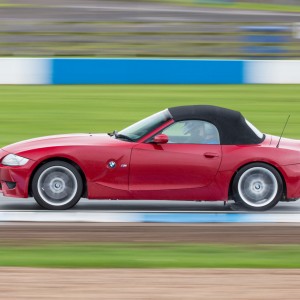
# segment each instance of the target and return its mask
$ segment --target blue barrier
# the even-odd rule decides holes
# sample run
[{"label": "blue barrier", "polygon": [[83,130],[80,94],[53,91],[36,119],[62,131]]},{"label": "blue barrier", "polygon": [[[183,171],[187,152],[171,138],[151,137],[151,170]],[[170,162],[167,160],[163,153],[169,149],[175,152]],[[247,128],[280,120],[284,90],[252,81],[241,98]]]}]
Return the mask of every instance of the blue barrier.
[{"label": "blue barrier", "polygon": [[[38,59],[30,58],[0,58],[0,84],[226,84],[269,83],[300,84],[300,60],[208,60],[186,59],[96,59],[83,58],[79,59],[71,58],[42,58]],[[270,51],[266,46],[259,51]],[[276,48],[271,51],[275,52]]]},{"label": "blue barrier", "polygon": [[243,83],[243,61],[235,60],[206,60],[174,59],[77,59],[72,58],[68,59],[53,59],[52,64],[52,83],[55,84],[239,84]]}]

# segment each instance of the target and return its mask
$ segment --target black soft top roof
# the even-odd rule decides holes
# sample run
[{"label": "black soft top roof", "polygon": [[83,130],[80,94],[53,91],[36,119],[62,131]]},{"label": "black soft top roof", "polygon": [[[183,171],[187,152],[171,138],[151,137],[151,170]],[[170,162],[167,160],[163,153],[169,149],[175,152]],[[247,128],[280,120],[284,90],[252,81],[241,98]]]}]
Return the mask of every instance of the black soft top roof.
[{"label": "black soft top roof", "polygon": [[220,143],[225,145],[246,144],[256,144],[261,143],[263,139],[259,138],[247,124],[245,121],[245,119],[240,112],[220,107],[208,105],[192,105],[190,106],[182,106],[170,108],[168,109],[170,113],[175,121],[192,120],[203,120],[211,123],[215,125],[219,131],[220,139]]}]

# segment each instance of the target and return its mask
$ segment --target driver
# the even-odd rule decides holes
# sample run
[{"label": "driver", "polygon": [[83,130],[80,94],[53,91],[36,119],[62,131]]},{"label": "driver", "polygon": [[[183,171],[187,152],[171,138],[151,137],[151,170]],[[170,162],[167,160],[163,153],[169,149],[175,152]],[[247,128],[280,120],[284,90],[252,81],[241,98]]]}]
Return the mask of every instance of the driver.
[{"label": "driver", "polygon": [[188,136],[187,137],[187,143],[196,144],[219,144],[219,140],[218,135],[214,127],[210,124],[206,122],[200,121],[186,121],[183,129],[184,131],[184,135]]}]

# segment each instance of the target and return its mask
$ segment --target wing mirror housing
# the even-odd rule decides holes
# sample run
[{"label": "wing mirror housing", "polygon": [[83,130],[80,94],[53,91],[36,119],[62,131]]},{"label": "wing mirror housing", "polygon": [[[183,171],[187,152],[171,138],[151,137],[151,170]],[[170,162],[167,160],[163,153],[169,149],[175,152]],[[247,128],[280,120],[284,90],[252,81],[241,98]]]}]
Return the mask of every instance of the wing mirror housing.
[{"label": "wing mirror housing", "polygon": [[158,144],[164,144],[168,143],[168,139],[169,140],[167,135],[165,134],[159,134],[155,136],[153,140],[153,143]]}]

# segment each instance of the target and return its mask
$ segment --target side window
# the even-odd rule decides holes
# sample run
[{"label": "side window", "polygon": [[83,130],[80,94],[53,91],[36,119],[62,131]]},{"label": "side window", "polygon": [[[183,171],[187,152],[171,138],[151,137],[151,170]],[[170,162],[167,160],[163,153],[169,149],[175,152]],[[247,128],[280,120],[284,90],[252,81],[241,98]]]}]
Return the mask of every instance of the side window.
[{"label": "side window", "polygon": [[168,135],[169,139],[168,143],[189,144],[220,144],[220,140],[218,131],[216,127],[212,124],[208,122],[204,121],[196,120],[189,120],[187,121],[180,121],[172,124],[161,132],[162,133]]}]

